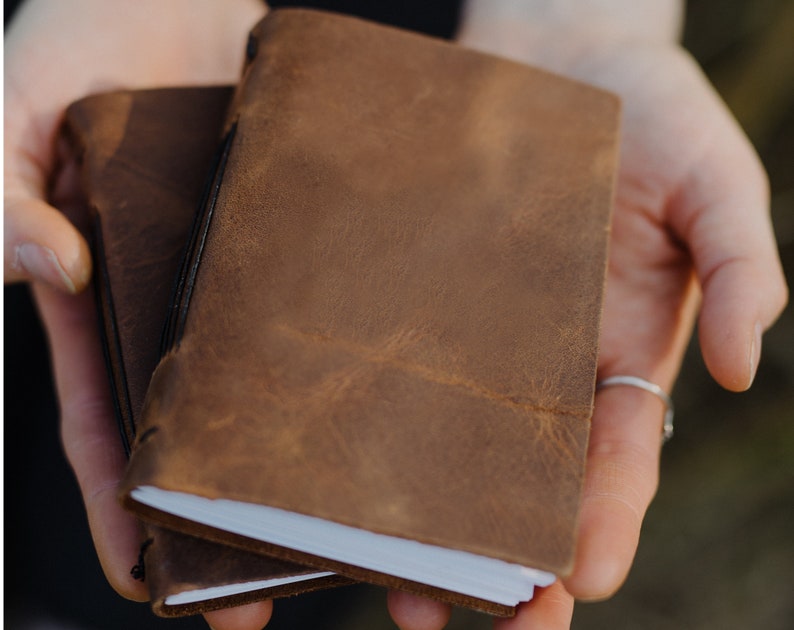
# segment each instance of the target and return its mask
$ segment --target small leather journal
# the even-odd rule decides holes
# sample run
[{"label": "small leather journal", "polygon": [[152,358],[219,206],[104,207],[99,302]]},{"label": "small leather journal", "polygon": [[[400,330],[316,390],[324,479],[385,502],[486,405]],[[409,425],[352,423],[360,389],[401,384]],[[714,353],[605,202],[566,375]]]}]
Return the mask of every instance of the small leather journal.
[{"label": "small leather journal", "polygon": [[[116,92],[89,97],[69,107],[63,132],[80,170],[83,196],[94,217],[95,282],[105,354],[122,441],[127,451],[135,438],[137,421],[150,377],[159,359],[161,335],[173,284],[216,147],[218,135],[232,91],[229,87]],[[153,610],[161,616],[185,615],[350,582],[340,576],[250,553],[148,524],[141,562],[136,568],[149,587]]]},{"label": "small leather journal", "polygon": [[122,491],[123,503],[142,518],[169,529],[348,576],[504,615],[572,567],[595,380],[612,192],[616,167],[619,105],[613,95],[536,69],[436,40],[347,17],[301,10],[272,11],[251,33],[246,66],[228,110],[220,153],[186,251],[166,322],[162,356],[152,376]]}]

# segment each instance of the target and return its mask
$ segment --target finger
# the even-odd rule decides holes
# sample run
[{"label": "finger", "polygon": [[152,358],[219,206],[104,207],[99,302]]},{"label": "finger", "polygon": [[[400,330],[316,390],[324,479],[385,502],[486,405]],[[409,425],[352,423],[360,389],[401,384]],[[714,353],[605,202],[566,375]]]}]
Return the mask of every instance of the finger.
[{"label": "finger", "polygon": [[680,194],[673,204],[670,221],[689,246],[702,287],[703,301],[699,324],[699,339],[704,360],[712,376],[723,386],[734,391],[746,390],[753,382],[761,351],[761,333],[775,321],[787,301],[787,291],[769,214],[769,196],[766,175],[751,146],[727,112],[715,126],[715,132],[705,154],[683,183]]},{"label": "finger", "polygon": [[636,551],[642,520],[657,488],[664,405],[655,395],[633,387],[609,387],[597,393],[587,461],[587,472],[580,515],[579,539],[573,573],[564,583],[567,590],[578,599],[597,600],[611,596],[625,580]]},{"label": "finger", "polygon": [[440,602],[432,600],[405,592],[392,590],[388,592],[387,601],[388,609],[396,625],[402,630],[439,630],[445,626],[449,620],[452,611],[449,606]]},{"label": "finger", "polygon": [[214,611],[204,614],[204,618],[212,630],[260,630],[265,627],[271,618],[273,607],[271,600],[254,603],[233,608]]},{"label": "finger", "polygon": [[88,282],[91,272],[91,259],[88,247],[83,237],[62,213],[40,200],[32,198],[5,198],[4,218],[4,282],[37,280],[70,293],[76,293],[84,289]]},{"label": "finger", "polygon": [[131,577],[130,570],[137,560],[142,536],[136,520],[122,509],[117,499],[117,487],[127,464],[113,414],[96,327],[96,318],[91,297],[88,293],[72,297],[39,284],[33,288],[37,303],[48,333],[61,416],[61,435],[65,452],[75,473],[84,501],[90,528],[98,556],[106,577],[115,590],[125,597],[140,601],[148,599],[145,586]]},{"label": "finger", "polygon": [[561,582],[557,581],[549,587],[536,590],[535,596],[531,601],[519,606],[515,617],[508,619],[495,619],[493,626],[494,630],[569,630],[572,618],[574,605],[574,599],[565,589]]}]

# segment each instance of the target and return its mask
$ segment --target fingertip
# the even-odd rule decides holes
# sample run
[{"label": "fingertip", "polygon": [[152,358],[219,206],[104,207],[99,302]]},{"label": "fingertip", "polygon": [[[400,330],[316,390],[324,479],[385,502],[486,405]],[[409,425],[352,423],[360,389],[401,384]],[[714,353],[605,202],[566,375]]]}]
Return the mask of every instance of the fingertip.
[{"label": "fingertip", "polygon": [[402,630],[439,630],[447,624],[451,614],[451,610],[449,606],[440,602],[401,591],[389,591],[387,598],[388,609],[396,625]]},{"label": "fingertip", "polygon": [[621,515],[612,501],[606,505],[600,506],[596,503],[591,503],[582,514],[583,527],[586,531],[577,550],[574,573],[563,581],[566,589],[578,600],[587,601],[602,601],[614,595],[626,580],[635,554],[639,538],[639,524],[633,514],[633,510],[628,510]]},{"label": "fingertip", "polygon": [[575,577],[564,580],[565,586],[577,600],[584,602],[598,602],[607,600],[616,594],[625,582],[628,574],[628,568],[614,559],[602,558],[600,562],[594,562],[589,565],[591,570],[578,572]]},{"label": "fingertip", "polygon": [[148,590],[144,582],[134,580],[131,576],[121,580],[109,580],[111,587],[121,596],[128,600],[140,603],[147,602],[150,598]]},{"label": "fingertip", "polygon": [[66,291],[71,294],[77,294],[87,286],[91,268],[90,258],[79,242],[72,247],[62,248],[67,250],[65,254],[57,252],[50,247],[31,242],[27,242],[16,246],[14,256],[12,280],[27,280],[43,282],[54,288]]},{"label": "fingertip", "polygon": [[761,356],[763,327],[752,301],[729,290],[722,291],[717,287],[710,287],[704,295],[703,307],[699,319],[699,342],[704,362],[709,372],[716,382],[729,391],[740,392],[747,390],[753,383]]},{"label": "fingertip", "polygon": [[80,233],[64,215],[41,200],[27,199],[18,201],[6,200],[4,219],[4,245],[5,249],[4,268],[5,282],[28,281],[38,281],[57,289],[72,294],[79,293],[88,285],[92,270],[91,255],[87,243]]},{"label": "fingertip", "polygon": [[90,250],[84,238],[75,230],[72,236],[73,241],[68,249],[64,251],[60,259],[64,270],[70,280],[72,289],[70,292],[74,294],[82,292],[88,285],[91,278],[92,270],[92,258]]},{"label": "fingertip", "polygon": [[494,630],[517,630],[521,629],[544,630],[557,630],[570,627],[573,614],[574,600],[559,580],[548,587],[537,589],[532,600],[518,606],[515,617],[509,618],[495,619],[493,626]]},{"label": "fingertip", "polygon": [[90,530],[102,569],[111,587],[124,598],[134,601],[143,602],[149,599],[148,587],[145,582],[137,579],[133,575],[133,568],[139,563],[142,540],[144,540],[139,523],[129,514],[123,510],[115,499],[115,487],[111,486],[106,490],[99,493],[92,497],[87,497],[86,506]]},{"label": "fingertip", "polygon": [[204,613],[204,619],[212,630],[261,630],[269,623],[273,610],[272,600],[267,600],[230,608]]},{"label": "fingertip", "polygon": [[148,586],[144,580],[135,578],[137,566],[140,560],[140,546],[138,542],[140,535],[139,529],[136,522],[133,528],[116,544],[121,543],[116,549],[111,549],[101,540],[97,540],[93,529],[92,533],[100,565],[108,583],[115,592],[125,599],[137,602],[147,602],[150,598]]},{"label": "fingertip", "polygon": [[138,565],[140,546],[129,546],[125,552],[120,553],[108,550],[102,542],[97,543],[95,539],[98,555],[103,572],[110,586],[123,598],[137,602],[147,602],[150,598],[148,586],[144,580],[134,578],[134,568]]}]

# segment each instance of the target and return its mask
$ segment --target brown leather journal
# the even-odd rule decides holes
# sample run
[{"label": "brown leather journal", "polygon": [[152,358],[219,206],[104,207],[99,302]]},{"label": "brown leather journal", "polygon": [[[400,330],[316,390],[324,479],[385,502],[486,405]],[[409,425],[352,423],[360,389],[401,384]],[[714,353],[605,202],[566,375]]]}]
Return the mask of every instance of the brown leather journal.
[{"label": "brown leather journal", "polygon": [[[70,106],[63,131],[80,166],[83,196],[94,215],[95,279],[104,349],[123,441],[127,450],[135,437],[137,420],[151,375],[159,359],[161,334],[176,273],[218,142],[218,137],[232,90],[228,87],[117,92],[90,97]],[[155,613],[164,616],[185,615],[350,582],[339,576],[318,575],[318,571],[148,525],[145,544],[145,575]]]},{"label": "brown leather journal", "polygon": [[165,352],[152,377],[122,496],[126,506],[149,521],[218,541],[503,615],[571,568],[593,399],[620,106],[611,94],[531,68],[432,39],[350,18],[300,10],[274,11],[255,28],[247,47],[249,58],[226,120],[226,138],[173,301]]}]

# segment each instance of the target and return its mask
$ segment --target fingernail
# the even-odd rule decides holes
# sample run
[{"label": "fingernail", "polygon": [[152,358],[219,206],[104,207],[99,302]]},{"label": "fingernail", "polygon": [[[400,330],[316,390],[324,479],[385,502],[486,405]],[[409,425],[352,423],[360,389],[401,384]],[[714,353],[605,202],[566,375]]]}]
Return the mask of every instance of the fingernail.
[{"label": "fingernail", "polygon": [[760,359],[760,354],[762,342],[762,326],[760,322],[755,323],[753,338],[751,344],[749,361],[750,373],[748,385],[748,389],[752,385],[756,375]]},{"label": "fingernail", "polygon": [[32,243],[25,243],[16,248],[16,265],[24,269],[32,275],[53,285],[65,287],[71,294],[76,292],[75,284],[65,270],[52,249]]}]

